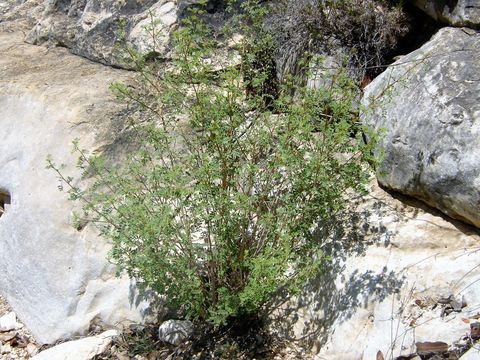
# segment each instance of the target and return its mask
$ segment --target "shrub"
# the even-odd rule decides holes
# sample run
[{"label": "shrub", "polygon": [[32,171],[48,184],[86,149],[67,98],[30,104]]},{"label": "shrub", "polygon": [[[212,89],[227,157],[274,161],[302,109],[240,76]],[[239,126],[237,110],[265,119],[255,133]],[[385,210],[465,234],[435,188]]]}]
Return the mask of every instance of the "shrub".
[{"label": "shrub", "polygon": [[360,81],[366,73],[379,73],[377,66],[385,65],[385,57],[397,44],[400,38],[406,34],[408,30],[406,18],[401,6],[401,1],[389,0],[281,0],[280,4],[272,14],[270,21],[272,29],[280,45],[279,56],[283,64],[279,70],[285,74],[294,71],[297,62],[302,60],[305,53],[329,55],[340,49],[347,55],[350,74]]},{"label": "shrub", "polygon": [[267,102],[261,89],[265,89],[269,78],[269,66],[248,67],[260,52],[249,31],[268,37],[260,46],[273,40],[261,21],[266,9],[248,1],[243,7],[244,38],[238,47],[242,62],[216,69],[215,54],[218,50],[215,35],[202,20],[202,9],[195,10],[175,34],[175,55],[170,66],[155,61],[147,62],[138,54],[131,53],[139,72],[138,82],[131,87],[116,83],[114,88],[119,97],[141,106],[141,121],[132,121],[131,128],[139,147],[123,165],[107,167],[101,156],[90,156],[75,143],[75,148],[80,154],[79,166],[90,180],[88,186],[81,188],[49,159],[49,166],[56,170],[63,184],[67,184],[72,199],[84,201],[81,218],[96,222],[102,235],[113,242],[111,260],[146,287],[165,295],[170,305],[183,311],[188,317],[220,325],[240,315],[255,314],[280,287],[294,292],[310,277],[318,274],[325,259],[322,249],[322,239],[316,239],[313,234],[318,223],[329,218],[343,206],[347,189],[360,190],[367,177],[366,160],[370,159],[372,142],[368,145],[351,137],[357,118],[353,105],[358,90],[344,73],[337,73],[327,89],[315,90],[299,89],[295,98],[289,96],[290,91],[281,91]]}]

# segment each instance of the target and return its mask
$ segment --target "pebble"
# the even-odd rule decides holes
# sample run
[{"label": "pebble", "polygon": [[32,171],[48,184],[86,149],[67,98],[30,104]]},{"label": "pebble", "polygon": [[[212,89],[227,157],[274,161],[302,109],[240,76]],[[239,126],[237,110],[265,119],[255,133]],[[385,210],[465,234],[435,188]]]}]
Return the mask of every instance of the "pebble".
[{"label": "pebble", "polygon": [[10,312],[0,317],[0,332],[4,332],[18,329],[19,327],[17,323],[17,321],[16,316],[14,312]]},{"label": "pebble", "polygon": [[38,349],[37,346],[31,343],[30,343],[26,346],[26,350],[29,356],[31,357],[37,354],[38,353]]},{"label": "pebble", "polygon": [[160,341],[165,342],[177,346],[185,341],[192,335],[194,331],[194,327],[193,323],[187,320],[168,320],[161,324],[158,331],[158,336]]},{"label": "pebble", "polygon": [[0,333],[0,343],[4,343],[11,340],[12,339],[16,336],[16,332],[11,331],[11,332]]},{"label": "pebble", "polygon": [[[0,360],[25,360],[30,358],[35,352],[39,352],[37,346],[33,337],[23,325],[24,324],[19,323],[14,312],[13,313],[4,299],[0,295],[0,318],[2,321],[4,328],[14,327],[14,330],[4,331],[0,331]],[[5,326],[5,319],[8,319],[9,326]]]}]

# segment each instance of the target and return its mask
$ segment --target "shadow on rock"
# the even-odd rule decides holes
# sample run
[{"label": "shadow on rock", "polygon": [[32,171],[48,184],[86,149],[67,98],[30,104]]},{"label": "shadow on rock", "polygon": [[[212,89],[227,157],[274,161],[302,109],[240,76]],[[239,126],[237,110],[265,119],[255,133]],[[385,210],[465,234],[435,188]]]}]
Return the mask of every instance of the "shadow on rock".
[{"label": "shadow on rock", "polygon": [[[381,219],[397,215],[380,199],[369,198],[366,202],[361,196],[353,199],[354,206],[338,215],[327,224],[320,225],[316,234],[317,241],[322,245],[326,256],[331,260],[326,262],[322,273],[310,281],[299,295],[293,298],[281,293],[268,309],[272,330],[292,341],[299,341],[309,349],[318,351],[327,341],[333,330],[334,322],[345,321],[353,317],[359,308],[365,308],[373,301],[380,302],[390,295],[399,292],[404,280],[402,275],[383,267],[381,271],[355,269],[355,261],[364,256],[368,247],[373,246],[388,247],[391,239],[395,234],[387,228]],[[348,267],[353,267],[353,271],[346,271]]]}]

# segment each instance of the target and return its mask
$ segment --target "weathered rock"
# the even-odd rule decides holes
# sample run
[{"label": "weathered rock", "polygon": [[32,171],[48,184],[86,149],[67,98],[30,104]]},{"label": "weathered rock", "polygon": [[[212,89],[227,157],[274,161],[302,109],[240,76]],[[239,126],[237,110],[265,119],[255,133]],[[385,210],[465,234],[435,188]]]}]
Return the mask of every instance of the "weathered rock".
[{"label": "weathered rock", "polygon": [[[156,51],[163,54],[167,51],[170,27],[177,21],[175,3],[167,0],[158,1],[154,0],[135,2],[84,0],[76,0],[74,1],[48,1],[44,14],[27,37],[27,41],[34,44],[50,42],[70,48],[74,53],[105,64],[126,65],[121,63],[120,56],[116,47],[123,25],[125,32],[125,39],[130,45],[134,45],[144,51]],[[150,23],[149,11],[159,17],[159,22],[154,26],[158,37],[155,49],[148,47],[152,45],[147,31],[143,28]]]},{"label": "weathered rock", "polygon": [[13,26],[17,31],[21,29],[26,32],[30,31],[32,28],[41,17],[44,9],[45,0],[2,0],[0,3],[0,29],[5,30],[10,30]]},{"label": "weathered rock", "polygon": [[173,345],[179,345],[186,340],[192,335],[194,330],[193,323],[187,320],[168,320],[161,324],[158,332],[159,336],[159,340]]},{"label": "weathered rock", "polygon": [[[23,324],[19,323],[16,330],[14,330],[7,332],[0,332],[0,345],[10,345],[7,347],[10,351],[7,357],[0,357],[0,359],[4,360],[23,359],[28,359],[35,354],[30,354],[29,349],[37,348],[35,341],[33,337],[29,331]],[[0,296],[0,317],[9,313],[10,312],[10,308],[3,297]]]},{"label": "weathered rock", "polygon": [[[49,42],[70,48],[74,53],[105,64],[111,64],[123,67],[130,66],[122,60],[122,55],[119,49],[119,42],[123,35],[126,44],[145,54],[154,53],[161,57],[168,57],[171,33],[178,25],[178,20],[184,16],[187,7],[197,4],[199,0],[146,0],[124,1],[76,0],[70,1],[52,0],[47,2],[44,13],[27,37],[27,41],[34,44]],[[221,6],[221,1],[211,0],[206,8],[213,12]],[[155,41],[151,35],[155,33]]]},{"label": "weathered rock", "polygon": [[16,334],[16,332],[14,331],[10,331],[8,332],[1,332],[0,335],[0,343],[4,343],[9,341],[14,338],[15,338]]},{"label": "weathered rock", "polygon": [[79,340],[66,342],[48,349],[39,353],[39,354],[32,357],[32,360],[88,360],[92,359],[96,356],[104,353],[112,342],[115,337],[120,334],[115,330],[110,330],[98,335],[85,338]]},{"label": "weathered rock", "polygon": [[379,145],[384,152],[384,158],[378,169],[377,176],[380,183],[389,188],[421,199],[452,217],[464,220],[480,227],[480,124],[480,60],[480,34],[468,29],[443,28],[429,42],[416,51],[402,58],[373,81],[366,89],[364,103],[373,109],[365,115],[365,121],[376,129],[383,131]]},{"label": "weathered rock", "polygon": [[2,133],[0,148],[0,191],[11,195],[11,205],[0,219],[0,291],[5,297],[21,321],[28,327],[39,342],[50,343],[87,331],[93,321],[102,324],[124,324],[141,321],[146,304],[137,297],[130,279],[116,277],[114,267],[105,260],[110,246],[97,236],[96,230],[89,226],[79,231],[72,227],[72,204],[65,193],[58,192],[58,181],[53,171],[45,169],[47,157],[50,153],[57,163],[74,164],[76,156],[70,153],[72,139],[80,138],[82,147],[91,150],[110,143],[107,134],[119,133],[123,125],[121,116],[116,116],[122,109],[116,102],[108,88],[111,81],[127,79],[125,72],[102,66],[72,55],[64,48],[47,49],[22,43],[22,33],[0,33],[0,126]]},{"label": "weathered rock", "polygon": [[443,23],[455,26],[469,26],[479,28],[480,26],[480,0],[409,0],[414,4],[434,19]]},{"label": "weathered rock", "polygon": [[[367,197],[357,197],[348,210],[334,222],[331,243],[323,245],[324,250],[332,259],[331,263],[326,263],[324,272],[316,279],[310,282],[299,297],[283,304],[273,304],[276,309],[271,316],[273,330],[290,339],[296,339],[306,349],[318,352],[318,359],[351,360],[372,360],[380,350],[387,359],[415,354],[415,342],[442,342],[451,345],[467,335],[470,327],[467,319],[473,322],[480,305],[480,284],[475,270],[480,262],[480,254],[477,250],[480,237],[473,229],[457,221],[451,221],[438,212],[431,212],[422,202],[403,197],[396,199],[373,183]],[[457,299],[465,298],[466,306],[460,311],[442,317],[438,299],[448,297],[453,293]]]},{"label": "weathered rock", "polygon": [[10,344],[5,344],[0,346],[0,354],[10,354],[12,352],[12,348]]}]

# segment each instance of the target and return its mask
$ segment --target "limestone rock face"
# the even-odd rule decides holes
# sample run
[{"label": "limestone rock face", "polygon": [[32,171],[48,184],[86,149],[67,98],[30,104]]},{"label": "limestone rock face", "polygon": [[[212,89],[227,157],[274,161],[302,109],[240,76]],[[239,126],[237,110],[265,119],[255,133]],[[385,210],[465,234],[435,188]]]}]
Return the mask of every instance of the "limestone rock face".
[{"label": "limestone rock face", "polygon": [[373,81],[366,89],[364,103],[374,109],[365,115],[365,121],[379,131],[383,131],[379,146],[384,152],[384,158],[377,172],[378,182],[389,188],[421,199],[452,217],[464,220],[480,228],[480,60],[480,33],[467,29],[443,28],[426,45],[401,59]]},{"label": "limestone rock face", "polygon": [[21,29],[28,32],[41,17],[45,7],[45,0],[2,0],[0,3],[0,27],[2,31],[9,30],[13,28],[17,30]]},{"label": "limestone rock face", "polygon": [[[34,44],[50,41],[71,49],[74,53],[105,64],[122,65],[115,47],[123,25],[125,32],[125,41],[143,51],[156,51],[163,55],[167,50],[170,30],[177,20],[177,7],[175,2],[166,0],[122,1],[78,0],[67,1],[63,0],[52,0],[47,2],[43,15],[27,37],[27,41]],[[155,32],[158,34],[155,49],[148,33],[144,28],[150,24],[149,12],[159,20],[155,25]]]},{"label": "limestone rock face", "polygon": [[[185,15],[187,7],[196,5],[198,0],[135,0],[129,1],[105,0],[47,0],[45,10],[38,22],[27,37],[27,41],[34,44],[52,42],[69,48],[74,53],[101,63],[123,67],[128,67],[126,63],[122,61],[118,46],[121,38],[120,33],[124,34],[126,43],[142,53],[149,53],[154,52],[159,56],[164,57],[168,56],[171,32],[176,28],[179,19]],[[206,9],[213,12],[220,6],[221,1],[215,0],[210,0]],[[155,40],[151,37],[154,32]]]},{"label": "limestone rock face", "polygon": [[322,247],[332,260],[326,263],[322,274],[307,285],[303,293],[289,302],[274,303],[271,317],[273,329],[289,339],[297,339],[303,347],[318,353],[315,359],[340,360],[375,360],[377,352],[381,351],[386,359],[401,357],[413,358],[417,351],[416,342],[444,342],[452,348],[458,343],[465,342],[465,336],[470,334],[470,324],[475,322],[480,302],[480,285],[477,272],[480,256],[478,249],[480,237],[474,228],[449,218],[426,206],[421,202],[401,195],[396,199],[372,182],[367,196],[352,197],[351,207],[337,218],[332,225],[331,241]]},{"label": "limestone rock face", "polygon": [[106,67],[72,55],[64,48],[47,49],[22,43],[23,33],[0,33],[0,127],[2,136],[0,147],[0,206],[5,210],[0,218],[0,294],[6,298],[21,321],[28,327],[39,342],[49,343],[87,331],[91,323],[111,325],[142,321],[142,310],[145,306],[134,293],[130,280],[116,277],[114,268],[105,260],[110,246],[97,236],[97,232],[89,226],[79,231],[72,227],[72,203],[57,188],[58,182],[55,174],[46,168],[46,158],[50,153],[57,163],[75,164],[76,156],[71,153],[73,139],[80,138],[82,147],[92,150],[110,142],[106,134],[118,133],[119,129],[111,126],[121,127],[121,118],[117,117],[115,123],[111,120],[121,109],[108,89],[110,82],[127,78],[124,72]]},{"label": "limestone rock face", "polygon": [[410,1],[437,21],[455,26],[469,26],[479,28],[480,26],[480,0],[412,0]]}]

